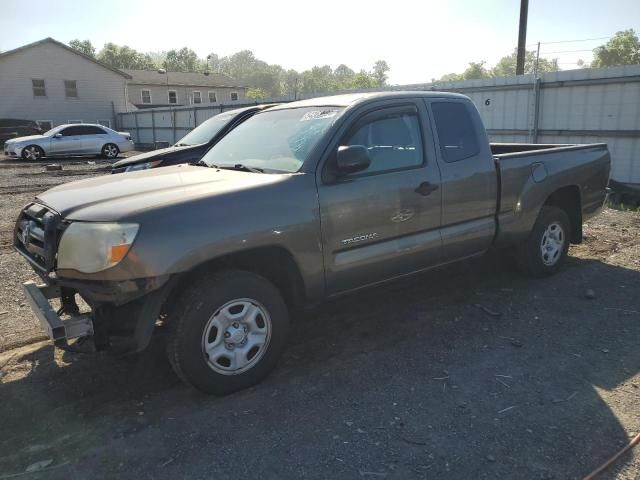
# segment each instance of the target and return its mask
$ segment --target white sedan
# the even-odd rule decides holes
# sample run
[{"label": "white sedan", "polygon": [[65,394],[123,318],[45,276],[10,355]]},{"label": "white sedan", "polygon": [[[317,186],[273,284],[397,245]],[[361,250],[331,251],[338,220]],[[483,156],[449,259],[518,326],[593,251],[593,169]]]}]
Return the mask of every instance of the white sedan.
[{"label": "white sedan", "polygon": [[37,160],[43,157],[57,156],[100,155],[110,159],[115,159],[119,153],[133,150],[134,144],[128,132],[117,132],[107,127],[96,124],[69,124],[58,126],[42,134],[16,138],[6,141],[4,145],[4,154],[10,157],[21,157],[26,160]]}]

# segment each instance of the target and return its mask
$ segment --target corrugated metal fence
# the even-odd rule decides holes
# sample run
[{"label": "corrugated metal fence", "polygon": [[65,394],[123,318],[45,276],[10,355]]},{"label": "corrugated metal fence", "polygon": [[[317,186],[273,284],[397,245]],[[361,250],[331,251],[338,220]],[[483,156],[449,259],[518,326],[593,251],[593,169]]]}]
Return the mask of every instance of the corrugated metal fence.
[{"label": "corrugated metal fence", "polygon": [[[640,65],[602,69],[586,69],[548,73],[536,78],[532,75],[468,81],[409,85],[391,88],[395,90],[434,90],[460,92],[470,97],[479,110],[492,141],[503,142],[560,143],[580,143],[607,142],[613,159],[612,177],[619,181],[640,183]],[[144,110],[119,114],[120,128],[131,132],[138,143],[151,144],[161,141],[174,143],[190,130],[212,116],[221,112],[247,105],[234,103]],[[268,100],[282,102],[293,101],[289,97]]]}]

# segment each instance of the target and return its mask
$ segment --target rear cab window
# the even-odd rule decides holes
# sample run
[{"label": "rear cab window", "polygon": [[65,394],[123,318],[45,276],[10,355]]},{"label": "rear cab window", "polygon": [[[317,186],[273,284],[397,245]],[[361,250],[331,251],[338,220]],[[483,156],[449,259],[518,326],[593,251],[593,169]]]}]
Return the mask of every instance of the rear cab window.
[{"label": "rear cab window", "polygon": [[470,111],[465,103],[459,102],[443,102],[431,102],[431,108],[433,115],[436,128],[441,156],[444,161],[450,163],[460,161],[478,154],[480,150],[478,139],[478,134],[474,126]]}]

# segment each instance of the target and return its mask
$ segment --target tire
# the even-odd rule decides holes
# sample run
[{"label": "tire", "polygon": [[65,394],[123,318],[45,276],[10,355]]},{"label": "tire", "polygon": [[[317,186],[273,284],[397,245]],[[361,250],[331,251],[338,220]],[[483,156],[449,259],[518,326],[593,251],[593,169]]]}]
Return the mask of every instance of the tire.
[{"label": "tire", "polygon": [[101,155],[106,158],[109,159],[113,159],[117,158],[117,157],[120,152],[118,146],[112,143],[108,143],[103,146],[101,151]]},{"label": "tire", "polygon": [[566,212],[558,207],[550,206],[543,206],[531,232],[525,242],[517,247],[515,253],[516,265],[521,272],[528,276],[535,277],[542,277],[554,274],[561,268],[566,261],[570,241],[571,229],[571,222]]},{"label": "tire", "polygon": [[21,155],[24,160],[31,161],[35,161],[41,159],[45,154],[42,148],[36,145],[27,145],[22,151]]},{"label": "tire", "polygon": [[281,295],[274,285],[264,278],[253,273],[237,270],[229,270],[202,277],[192,284],[183,292],[168,319],[167,352],[169,360],[176,374],[186,383],[206,393],[224,395],[252,386],[265,378],[276,365],[286,345],[290,328],[288,310]]}]

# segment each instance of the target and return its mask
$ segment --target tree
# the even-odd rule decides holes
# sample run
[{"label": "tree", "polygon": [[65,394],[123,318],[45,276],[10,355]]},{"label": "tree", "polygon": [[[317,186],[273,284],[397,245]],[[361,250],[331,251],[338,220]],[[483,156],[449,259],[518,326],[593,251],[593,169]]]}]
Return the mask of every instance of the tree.
[{"label": "tree", "polygon": [[[165,52],[141,53],[127,46],[121,46],[108,42],[98,53],[96,59],[114,68],[129,69],[154,70],[161,66],[169,71],[198,72],[205,72],[209,71],[226,75],[250,87],[247,93],[247,98],[258,99],[288,95],[298,97],[300,93],[326,93],[354,89],[370,89],[386,85],[389,67],[386,61],[380,60],[374,63],[371,73],[364,70],[356,72],[345,64],[341,64],[334,70],[328,65],[314,67],[301,73],[293,69],[285,70],[282,66],[268,63],[257,58],[251,50],[243,50],[229,56],[221,57],[212,52],[204,59],[200,59],[194,51],[186,47]],[[70,44],[73,48],[82,49],[88,52],[92,47],[89,41],[74,40]]]},{"label": "tree", "polygon": [[114,68],[125,69],[153,70],[157,68],[150,55],[141,53],[127,46],[119,46],[113,43],[106,43],[97,56],[98,60]]},{"label": "tree", "polygon": [[313,68],[302,73],[303,82],[302,91],[306,93],[319,93],[336,91],[338,86],[335,80],[332,69],[329,65],[326,65],[321,67],[315,66]]},{"label": "tree", "polygon": [[166,59],[167,53],[166,51],[157,51],[155,52],[149,52],[145,54],[153,63],[155,66],[154,70],[155,69],[160,68],[163,66]]},{"label": "tree", "polygon": [[[516,75],[516,65],[517,53],[515,50],[512,54],[502,57],[493,68],[489,69],[485,67],[485,61],[475,62],[470,62],[468,68],[462,73],[449,73],[436,80],[440,82],[490,78],[494,77],[511,76]],[[557,59],[550,60],[543,58],[538,58],[537,73],[558,71],[559,67]],[[536,72],[536,57],[537,55],[535,51],[527,51],[525,55],[525,72],[530,74]]]},{"label": "tree", "polygon": [[463,74],[455,73],[444,74],[439,80],[433,79],[432,78],[432,82],[436,82],[437,81],[441,82],[458,81],[464,80]]},{"label": "tree", "polygon": [[221,68],[220,59],[218,55],[214,53],[211,53],[207,56],[206,61],[206,65],[209,70],[213,72],[220,72]]},{"label": "tree", "polygon": [[371,89],[380,86],[379,79],[370,74],[364,70],[362,70],[355,75],[351,84],[350,88],[357,89]]},{"label": "tree", "polygon": [[261,88],[249,88],[247,91],[246,96],[248,99],[259,100],[269,97],[269,95],[267,91]]},{"label": "tree", "polygon": [[290,95],[295,97],[296,99],[302,88],[302,79],[300,73],[293,69],[289,69],[281,74],[281,78],[280,82],[281,84],[280,93],[283,95]]},{"label": "tree", "polygon": [[374,78],[378,86],[385,86],[388,78],[387,71],[388,73],[390,69],[386,61],[382,60],[375,61],[373,68],[372,77]]},{"label": "tree", "polygon": [[632,28],[624,31],[620,31],[604,45],[602,45],[594,49],[594,59],[591,66],[597,68],[626,65],[635,64],[640,64],[640,41]]},{"label": "tree", "polygon": [[166,53],[166,57],[163,66],[167,71],[182,72],[199,72],[204,71],[206,65],[200,60],[195,52],[187,47],[184,47],[179,50],[171,50]]},{"label": "tree", "polygon": [[350,68],[345,64],[341,64],[334,70],[333,74],[338,85],[338,89],[348,89],[352,83],[354,78],[356,74],[355,71]]},{"label": "tree", "polygon": [[490,73],[484,66],[486,62],[482,61],[480,62],[470,62],[468,67],[465,70],[462,75],[465,80],[480,79],[490,78]]},{"label": "tree", "polygon": [[[502,57],[491,71],[492,77],[512,76],[516,75],[517,49],[512,54]],[[557,59],[550,60],[540,57],[538,61],[537,73],[545,73],[559,70],[559,67]],[[532,50],[525,53],[525,74],[531,74],[536,72],[536,59],[537,55],[536,51]]]},{"label": "tree", "polygon": [[74,49],[90,57],[95,58],[95,48],[89,40],[84,40],[82,41],[78,39],[75,39],[69,42],[69,46]]}]

